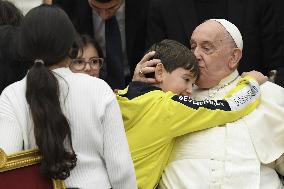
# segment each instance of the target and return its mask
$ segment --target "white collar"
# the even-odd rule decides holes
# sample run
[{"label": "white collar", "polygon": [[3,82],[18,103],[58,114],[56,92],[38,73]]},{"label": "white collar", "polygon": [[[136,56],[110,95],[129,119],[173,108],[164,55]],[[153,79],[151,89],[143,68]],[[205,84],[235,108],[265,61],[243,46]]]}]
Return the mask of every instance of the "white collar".
[{"label": "white collar", "polygon": [[239,74],[237,70],[236,70],[229,75],[220,81],[219,84],[214,87],[210,88],[210,90],[218,89],[223,88],[228,85],[232,83],[234,81],[239,77]]}]

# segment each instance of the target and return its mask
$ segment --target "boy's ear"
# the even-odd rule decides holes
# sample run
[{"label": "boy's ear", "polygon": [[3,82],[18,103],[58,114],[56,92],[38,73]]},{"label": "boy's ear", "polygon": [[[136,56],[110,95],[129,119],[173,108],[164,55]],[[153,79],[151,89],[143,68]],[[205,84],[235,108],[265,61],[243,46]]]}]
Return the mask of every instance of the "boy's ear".
[{"label": "boy's ear", "polygon": [[161,83],[163,79],[163,77],[164,67],[162,63],[158,63],[155,68],[155,78],[158,83]]}]

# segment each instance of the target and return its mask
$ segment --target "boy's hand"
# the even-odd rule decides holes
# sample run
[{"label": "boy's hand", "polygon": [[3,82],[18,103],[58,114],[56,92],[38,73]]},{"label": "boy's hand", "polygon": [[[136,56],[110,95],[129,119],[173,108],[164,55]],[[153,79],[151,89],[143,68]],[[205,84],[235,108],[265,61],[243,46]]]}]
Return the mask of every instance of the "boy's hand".
[{"label": "boy's hand", "polygon": [[254,77],[256,79],[259,84],[260,85],[264,83],[268,80],[268,77],[264,75],[260,72],[253,70],[254,71],[247,72],[243,72],[241,76],[243,77],[248,76]]},{"label": "boy's hand", "polygon": [[155,65],[156,65],[161,62],[159,59],[155,59],[149,60],[155,55],[155,51],[152,51],[148,53],[144,55],[144,56],[141,60],[136,66],[132,80],[133,81],[140,81],[153,84],[157,82],[155,78],[147,78],[146,79],[145,74],[154,72],[155,70]]}]

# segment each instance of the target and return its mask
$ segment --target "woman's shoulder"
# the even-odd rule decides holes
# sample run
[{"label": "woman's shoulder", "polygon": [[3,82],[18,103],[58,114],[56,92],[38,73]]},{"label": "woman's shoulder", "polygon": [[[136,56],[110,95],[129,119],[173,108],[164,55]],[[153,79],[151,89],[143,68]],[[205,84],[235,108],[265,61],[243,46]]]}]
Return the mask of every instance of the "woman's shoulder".
[{"label": "woman's shoulder", "polygon": [[12,83],[5,88],[2,92],[2,94],[7,93],[5,94],[10,93],[14,93],[25,91],[26,87],[26,77],[24,77],[24,78],[20,80],[13,83]]},{"label": "woman's shoulder", "polygon": [[59,77],[56,78],[60,79],[63,78],[63,79],[72,83],[78,84],[77,83],[82,85],[90,83],[96,83],[97,85],[101,85],[108,86],[106,82],[98,78],[87,75],[89,74],[79,73],[74,73],[68,68],[59,68],[52,71],[56,74],[54,75]]},{"label": "woman's shoulder", "polygon": [[12,111],[13,112],[15,108],[20,111],[22,111],[24,106],[25,108],[26,106],[26,101],[25,97],[26,87],[26,78],[11,84],[6,87],[2,92],[0,98],[0,111],[5,112],[4,114],[8,115],[13,115]]},{"label": "woman's shoulder", "polygon": [[72,83],[76,83],[76,84],[81,86],[84,85],[89,88],[95,88],[110,89],[110,86],[103,80],[102,79],[91,76],[87,75],[89,74],[79,73],[74,73],[70,76],[70,80],[72,80]]},{"label": "woman's shoulder", "polygon": [[107,95],[112,95],[113,93],[112,89],[110,87],[104,80],[94,77],[88,75],[83,73],[74,73],[69,70],[69,69],[65,68],[60,70],[56,69],[56,73],[57,79],[58,79],[61,86],[61,90],[65,91],[64,88],[66,88],[66,91],[70,92],[81,93],[81,94],[86,96],[88,94],[95,96],[96,95],[102,95],[100,96]]}]

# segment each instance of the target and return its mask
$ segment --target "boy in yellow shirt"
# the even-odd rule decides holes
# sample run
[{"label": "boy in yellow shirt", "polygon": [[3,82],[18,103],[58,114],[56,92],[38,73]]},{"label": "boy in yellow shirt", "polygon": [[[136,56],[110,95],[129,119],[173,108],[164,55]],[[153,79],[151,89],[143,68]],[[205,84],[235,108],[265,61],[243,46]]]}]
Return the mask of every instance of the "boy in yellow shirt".
[{"label": "boy in yellow shirt", "polygon": [[[232,91],[230,91],[225,100],[216,100],[196,101],[190,98],[192,87],[199,73],[197,60],[191,51],[183,45],[173,40],[165,40],[154,45],[150,50],[156,50],[155,57],[161,59],[162,63],[158,63],[155,68],[155,78],[158,84],[149,84],[137,81],[131,82],[125,90],[118,92],[117,97],[121,110],[130,149],[135,168],[137,181],[139,189],[151,189],[155,188],[166,165],[174,144],[175,138],[184,134],[224,124],[228,122],[232,122],[248,114],[256,108],[260,101],[259,86],[256,80],[249,76],[244,77]],[[257,78],[260,83],[265,82],[265,78],[261,73],[253,72],[252,75]]]}]

